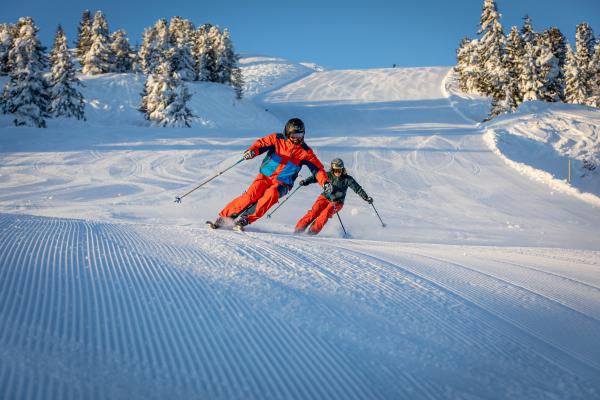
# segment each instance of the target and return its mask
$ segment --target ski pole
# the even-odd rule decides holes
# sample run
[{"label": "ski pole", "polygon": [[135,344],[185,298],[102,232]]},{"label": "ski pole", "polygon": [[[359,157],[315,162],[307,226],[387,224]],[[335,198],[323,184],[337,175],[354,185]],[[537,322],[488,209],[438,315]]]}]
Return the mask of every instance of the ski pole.
[{"label": "ski pole", "polygon": [[303,186],[299,186],[291,193],[273,210],[267,215],[267,218],[271,218],[271,215],[278,209],[294,194]]},{"label": "ski pole", "polygon": [[331,195],[328,195],[332,205],[334,211],[337,216],[342,228],[344,233],[344,237],[347,237],[348,235],[346,230],[343,224],[340,216]]},{"label": "ski pole", "polygon": [[197,186],[181,196],[176,196],[174,201],[177,203],[181,203],[181,200],[188,195],[203,186],[219,176],[234,167],[246,159],[242,158],[229,167],[219,172],[215,175],[206,180]]},{"label": "ski pole", "polygon": [[372,206],[382,225],[382,227],[386,227],[386,225],[382,220],[373,203],[370,203]]}]

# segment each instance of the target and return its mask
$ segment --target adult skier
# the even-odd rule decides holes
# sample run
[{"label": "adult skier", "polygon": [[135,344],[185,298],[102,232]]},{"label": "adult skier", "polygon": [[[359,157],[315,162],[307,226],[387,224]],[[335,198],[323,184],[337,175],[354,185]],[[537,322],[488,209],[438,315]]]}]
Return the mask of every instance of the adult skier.
[{"label": "adult skier", "polygon": [[207,222],[211,228],[218,228],[234,221],[234,229],[239,230],[261,218],[280,198],[289,192],[302,167],[306,165],[310,170],[314,179],[322,185],[325,192],[330,192],[331,188],[324,167],[312,150],[304,141],[305,129],[304,124],[299,118],[292,118],[286,124],[283,133],[274,133],[257,140],[243,153],[243,157],[248,160],[266,152],[267,154],[262,162],[259,173],[246,192],[233,200],[223,208],[215,222]]},{"label": "adult skier", "polygon": [[[327,172],[328,178],[331,183],[331,193],[324,192],[320,194],[310,210],[297,222],[295,229],[295,234],[303,233],[309,226],[308,235],[316,235],[322,230],[328,219],[332,217],[335,212],[339,212],[343,207],[348,187],[352,188],[357,195],[370,204],[374,202],[367,194],[352,176],[348,175],[344,166],[343,160],[336,158],[331,163],[331,169]],[[298,185],[306,186],[316,182],[314,176],[312,176],[300,181]]]}]

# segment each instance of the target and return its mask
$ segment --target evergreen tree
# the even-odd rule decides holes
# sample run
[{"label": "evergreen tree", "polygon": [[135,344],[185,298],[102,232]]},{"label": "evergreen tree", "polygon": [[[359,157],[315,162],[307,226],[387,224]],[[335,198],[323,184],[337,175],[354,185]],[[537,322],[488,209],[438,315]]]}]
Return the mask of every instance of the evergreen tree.
[{"label": "evergreen tree", "polygon": [[591,90],[590,85],[590,77],[591,75],[590,66],[592,58],[594,52],[595,42],[594,34],[590,25],[586,23],[582,23],[576,26],[576,38],[575,42],[576,50],[575,58],[577,62],[585,92],[585,97],[589,97]]},{"label": "evergreen tree", "polygon": [[75,89],[75,85],[82,85],[76,75],[75,68],[69,51],[67,47],[67,40],[60,24],[56,34],[54,45],[51,54],[51,71],[50,88],[51,97],[50,112],[55,116],[71,117],[85,120],[84,113],[85,104],[81,93]]},{"label": "evergreen tree", "polygon": [[600,108],[600,41],[598,41],[595,46],[595,48],[589,68],[589,94],[588,99],[586,103],[591,106],[595,107]]},{"label": "evergreen tree", "polygon": [[523,72],[521,76],[521,82],[519,86],[522,88],[522,95],[523,101],[541,100],[540,92],[543,85],[542,77],[541,77],[537,62],[537,49],[531,42],[525,42],[525,50],[523,62]]},{"label": "evergreen tree", "polygon": [[241,68],[237,67],[233,68],[231,75],[231,84],[234,89],[236,96],[238,100],[242,99],[243,95],[243,91],[244,85],[245,84]]},{"label": "evergreen tree", "polygon": [[118,30],[111,35],[111,50],[114,56],[113,72],[128,72],[132,71],[132,51],[125,31],[122,30]]},{"label": "evergreen tree", "polygon": [[168,27],[166,19],[161,19],[156,22],[155,27],[156,32],[155,41],[156,50],[155,55],[157,58],[155,62],[156,66],[160,66],[163,62],[170,62],[173,56],[173,52],[170,52],[171,47]]},{"label": "evergreen tree", "polygon": [[218,83],[231,84],[232,79],[231,76],[233,69],[237,67],[238,60],[238,56],[235,54],[228,29],[224,29],[222,33],[215,44],[216,54],[217,54],[216,71],[217,81]]},{"label": "evergreen tree", "polygon": [[505,93],[497,92],[492,96],[491,108],[488,116],[484,121],[488,121],[500,115],[513,112],[517,109],[518,106],[511,94],[510,90],[510,86],[505,86]]},{"label": "evergreen tree", "polygon": [[575,55],[572,50],[569,44],[567,44],[566,49],[567,49],[567,53],[565,69],[565,98],[568,103],[575,104],[585,104],[587,96],[587,93],[580,68]]},{"label": "evergreen tree", "polygon": [[195,30],[192,23],[179,17],[173,17],[170,22],[169,31],[170,44],[175,50],[172,54],[171,62],[174,73],[178,78],[187,81],[192,81],[196,79],[195,61],[192,52],[194,41]]},{"label": "evergreen tree", "polygon": [[513,26],[507,38],[505,50],[506,52],[505,59],[508,75],[509,82],[508,83],[508,93],[515,105],[521,104],[523,100],[523,91],[521,85],[521,81],[524,68],[523,63],[525,56],[525,43],[517,27]]},{"label": "evergreen tree", "polygon": [[92,43],[90,49],[86,54],[83,61],[83,74],[98,74],[111,72],[114,65],[114,56],[111,47],[108,24],[102,11],[97,11],[94,17],[92,25],[91,36]]},{"label": "evergreen tree", "polygon": [[138,56],[140,60],[140,65],[143,73],[150,74],[156,71],[163,62],[167,61],[171,62],[170,57],[174,57],[168,53],[171,47],[168,28],[166,19],[159,19],[152,28],[148,28],[144,31],[143,40]]},{"label": "evergreen tree", "polygon": [[165,60],[157,69],[156,71],[148,76],[145,86],[140,110],[145,113],[145,118],[151,121],[157,126],[190,127],[192,115],[187,103],[191,97],[184,83],[180,79],[174,78],[171,63]]},{"label": "evergreen tree", "polygon": [[521,29],[521,35],[525,46],[526,43],[530,43],[534,46],[537,45],[537,35],[533,29],[531,18],[527,14],[523,19],[523,26]]},{"label": "evergreen tree", "polygon": [[557,65],[558,69],[556,78],[548,83],[548,90],[557,93],[560,100],[565,101],[564,91],[565,85],[565,75],[564,73],[566,61],[566,38],[558,28],[554,27],[544,31],[541,38],[542,42],[546,45],[557,59]]},{"label": "evergreen tree", "polygon": [[6,75],[10,72],[9,65],[9,54],[14,38],[14,32],[15,28],[9,24],[0,24],[0,76]]},{"label": "evergreen tree", "polygon": [[138,54],[138,58],[140,69],[144,74],[150,74],[159,67],[155,63],[158,59],[157,51],[155,43],[156,33],[156,29],[153,27],[144,29],[142,44],[140,47]]},{"label": "evergreen tree", "polygon": [[466,71],[469,66],[469,61],[468,50],[472,41],[468,38],[463,38],[456,52],[456,56],[457,62],[453,69],[457,76],[457,80],[459,87],[463,92],[467,92],[466,86],[467,88],[466,82],[467,76]]},{"label": "evergreen tree", "polygon": [[477,93],[477,79],[478,75],[477,64],[478,66],[477,55],[478,41],[465,38],[461,41],[461,43],[458,50],[457,48],[457,64],[454,69],[458,75],[458,84],[461,91],[468,93]]},{"label": "evergreen tree", "polygon": [[216,82],[218,81],[217,68],[217,57],[216,46],[220,39],[220,30],[215,26],[206,23],[199,28],[196,37],[196,44],[194,49],[194,53],[196,61],[196,68],[198,76],[198,80],[203,81]]},{"label": "evergreen tree", "polygon": [[484,4],[480,22],[481,27],[478,33],[482,35],[479,42],[478,53],[478,63],[479,75],[477,81],[478,87],[480,92],[486,95],[494,96],[500,93],[504,94],[508,75],[505,67],[503,63],[504,55],[505,38],[500,20],[500,15],[497,10],[495,0],[484,0]]},{"label": "evergreen tree", "polygon": [[15,116],[14,122],[16,126],[27,126],[46,127],[45,119],[49,104],[48,84],[43,76],[47,61],[44,53],[45,49],[37,38],[38,29],[31,17],[24,17],[19,19],[16,27],[17,33],[9,53],[10,81],[5,85],[2,97],[2,110]]},{"label": "evergreen tree", "polygon": [[558,59],[551,50],[550,46],[545,44],[542,39],[538,41],[539,45],[537,47],[537,63],[539,78],[542,85],[538,91],[540,99],[550,102],[556,102],[560,101],[561,83],[559,79],[561,72],[558,65]]},{"label": "evergreen tree", "polygon": [[140,54],[140,46],[138,42],[136,42],[135,46],[134,46],[130,55],[131,57],[132,67],[132,71],[137,74],[138,73],[142,73]]},{"label": "evergreen tree", "polygon": [[85,56],[90,49],[92,44],[92,21],[90,11],[86,9],[83,13],[78,29],[78,37],[76,45],[76,52],[82,66],[84,62]]}]

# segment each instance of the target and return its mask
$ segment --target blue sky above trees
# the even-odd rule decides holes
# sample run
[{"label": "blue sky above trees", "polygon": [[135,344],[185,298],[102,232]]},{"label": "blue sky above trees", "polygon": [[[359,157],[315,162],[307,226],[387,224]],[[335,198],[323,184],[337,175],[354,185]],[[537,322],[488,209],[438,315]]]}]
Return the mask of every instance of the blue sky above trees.
[{"label": "blue sky above trees", "polygon": [[[102,1],[60,0],[28,0],[4,4],[0,22],[15,22],[21,16],[32,16],[40,28],[40,39],[50,48],[58,23],[62,24],[71,46],[76,38],[77,27],[84,9],[103,10],[108,20],[110,30],[125,29],[133,45],[140,41],[143,29],[154,24],[157,19],[178,15],[191,20],[198,25],[208,22],[230,29],[236,50],[243,54],[262,54],[285,57],[294,61],[314,62],[329,68],[368,68],[397,66],[447,66],[455,64],[455,51],[463,37],[475,38],[484,0],[462,0],[454,3],[444,0],[414,1],[365,0],[333,1],[249,1],[245,0],[202,2],[189,0],[169,2],[153,0]],[[600,0],[570,0],[567,5],[564,0],[497,0],[506,34],[512,25],[522,26],[522,17],[527,14],[532,18],[534,29],[540,31],[547,27],[557,26],[573,44],[576,24],[585,21],[591,25],[597,37],[600,33]]]}]

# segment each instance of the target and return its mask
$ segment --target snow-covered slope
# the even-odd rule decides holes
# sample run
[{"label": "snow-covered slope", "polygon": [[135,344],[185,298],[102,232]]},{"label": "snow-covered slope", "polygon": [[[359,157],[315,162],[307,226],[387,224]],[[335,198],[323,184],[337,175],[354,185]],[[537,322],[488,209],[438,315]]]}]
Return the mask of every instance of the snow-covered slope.
[{"label": "snow-covered slope", "polygon": [[145,398],[277,399],[516,398],[597,398],[598,390],[600,315],[600,253],[547,249],[431,246],[332,239],[302,238],[270,234],[217,232],[168,226],[108,224],[79,220],[9,215],[0,217],[0,341],[0,398]]},{"label": "snow-covered slope", "polygon": [[[192,83],[194,111],[198,117],[192,129],[149,128],[136,110],[142,80],[132,74],[85,78],[85,95],[89,102],[87,122],[52,120],[46,130],[10,127],[8,115],[0,120],[0,398],[253,398],[257,399],[524,398],[600,398],[600,356],[596,343],[600,330],[600,215],[594,202],[573,191],[556,189],[551,183],[562,177],[534,180],[523,169],[552,167],[551,149],[575,159],[597,146],[598,111],[568,106],[547,106],[541,111],[530,110],[486,124],[478,124],[488,100],[454,93],[448,68],[323,71],[276,58],[249,57],[241,61],[250,96],[238,103],[229,87]],[[272,216],[253,224],[245,234],[207,230],[202,224],[247,187],[258,171],[260,159],[246,161],[175,205],[172,198],[235,162],[255,138],[281,129],[288,118],[298,116],[307,123],[307,141],[325,163],[338,156],[370,195],[388,227],[382,229],[373,209],[351,192],[340,215],[352,238],[342,240],[336,218],[316,237],[292,236],[292,227],[319,194],[316,184],[302,189]],[[544,152],[532,154],[532,144],[523,142],[525,135],[544,145]],[[593,184],[578,189],[593,191]]]}]

